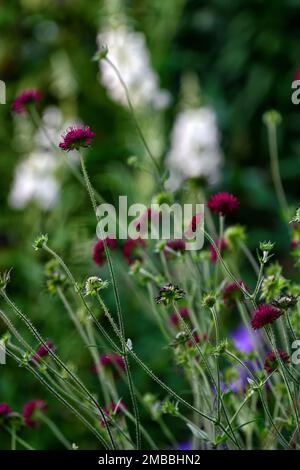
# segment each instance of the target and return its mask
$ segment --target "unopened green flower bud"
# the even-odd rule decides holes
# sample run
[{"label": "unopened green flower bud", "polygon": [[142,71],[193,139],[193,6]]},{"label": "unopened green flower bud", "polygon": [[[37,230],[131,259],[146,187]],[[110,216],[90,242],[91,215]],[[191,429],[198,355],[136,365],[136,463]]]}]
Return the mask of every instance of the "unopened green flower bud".
[{"label": "unopened green flower bud", "polygon": [[45,243],[46,245],[48,241],[48,235],[46,234],[41,234],[41,235],[37,237],[34,241],[33,246],[36,251],[44,247]]},{"label": "unopened green flower bud", "polygon": [[259,246],[261,251],[265,252],[269,252],[273,249],[274,245],[275,244],[270,241],[263,241],[265,242],[260,242]]},{"label": "unopened green flower bud", "polygon": [[168,192],[161,192],[154,196],[153,201],[154,203],[159,205],[164,204],[172,204],[174,198],[172,193]]},{"label": "unopened green flower bud", "polygon": [[216,302],[216,296],[213,294],[205,294],[202,300],[202,305],[207,307],[210,308],[214,307],[214,306]]},{"label": "unopened green flower bud", "polygon": [[263,122],[266,126],[267,125],[273,124],[278,125],[281,123],[282,119],[282,117],[280,113],[276,110],[272,109],[273,110],[269,110],[263,114]]}]

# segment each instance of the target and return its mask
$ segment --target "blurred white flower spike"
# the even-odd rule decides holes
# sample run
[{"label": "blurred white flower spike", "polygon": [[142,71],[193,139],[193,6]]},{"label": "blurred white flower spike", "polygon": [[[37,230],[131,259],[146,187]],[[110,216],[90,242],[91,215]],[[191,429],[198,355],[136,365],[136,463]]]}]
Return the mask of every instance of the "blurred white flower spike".
[{"label": "blurred white flower spike", "polygon": [[0,104],[6,104],[6,86],[4,81],[0,80]]},{"label": "blurred white flower spike", "polygon": [[29,203],[34,203],[43,210],[49,210],[56,204],[60,191],[60,183],[58,175],[61,166],[61,162],[53,153],[49,139],[53,142],[57,142],[62,131],[62,116],[58,108],[54,107],[49,107],[45,109],[42,117],[43,125],[47,130],[47,137],[42,126],[34,134],[34,149],[16,165],[13,183],[9,194],[8,201],[9,205],[14,209],[19,210],[25,208]]},{"label": "blurred white flower spike", "polygon": [[[146,44],[145,35],[141,32],[136,32],[123,24],[105,26],[102,31],[98,34],[97,41],[99,49],[103,48],[103,44],[107,44],[109,57],[113,63],[117,65],[121,75],[128,88],[131,99],[134,107],[142,109],[150,106],[157,110],[162,110],[169,106],[170,100],[170,95],[168,91],[160,89],[158,74],[152,68],[150,58],[150,54]],[[117,76],[109,64],[105,60],[100,60],[100,67],[101,83],[105,87],[110,98],[121,105],[127,108],[127,100],[122,86]]]},{"label": "blurred white flower spike", "polygon": [[216,115],[212,108],[205,107],[183,109],[177,116],[171,134],[171,146],[168,154],[166,160],[167,165],[170,171],[170,177],[167,183],[168,189],[175,190],[180,186],[183,181],[189,178],[203,178],[207,184],[213,185],[217,183],[220,177],[220,170],[223,159],[223,157],[220,147],[220,139],[217,124]]}]

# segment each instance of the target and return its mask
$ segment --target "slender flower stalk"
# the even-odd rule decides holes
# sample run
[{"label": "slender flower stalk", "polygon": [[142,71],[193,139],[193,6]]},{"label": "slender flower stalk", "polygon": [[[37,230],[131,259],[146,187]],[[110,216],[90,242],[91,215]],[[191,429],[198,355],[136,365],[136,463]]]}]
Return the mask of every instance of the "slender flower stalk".
[{"label": "slender flower stalk", "polygon": [[[137,449],[141,448],[140,426],[139,413],[131,375],[130,366],[127,354],[126,347],[125,329],[124,326],[120,300],[117,286],[113,267],[109,250],[105,238],[104,241],[104,247],[109,267],[109,270],[112,284],[115,298],[119,325],[121,336],[121,341],[122,353],[124,357],[126,372],[128,379],[128,383],[132,402],[133,406],[136,423],[136,443]],[[85,180],[87,189],[97,221],[99,222],[96,200],[94,194],[86,168],[84,159],[82,153],[80,153],[80,158],[83,175]]]},{"label": "slender flower stalk", "polygon": [[263,119],[263,120],[267,127],[268,135],[268,139],[269,151],[271,166],[271,171],[273,182],[280,207],[282,211],[282,215],[285,221],[289,224],[290,216],[290,212],[283,186],[280,173],[278,153],[277,136],[277,127],[281,121],[281,117],[279,113],[274,110],[265,113]]}]

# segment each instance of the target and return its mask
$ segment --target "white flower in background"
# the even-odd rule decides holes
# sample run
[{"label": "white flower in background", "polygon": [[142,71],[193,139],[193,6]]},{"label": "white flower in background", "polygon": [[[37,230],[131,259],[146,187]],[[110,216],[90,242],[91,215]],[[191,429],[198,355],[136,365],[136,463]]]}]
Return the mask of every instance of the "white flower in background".
[{"label": "white flower in background", "polygon": [[59,194],[60,186],[55,176],[55,172],[57,169],[57,164],[56,157],[48,152],[42,152],[35,151],[17,165],[15,171],[14,182],[9,197],[9,203],[12,208],[21,209],[31,202],[35,202],[40,207],[46,210],[51,208],[56,202]]},{"label": "white flower in background", "polygon": [[[58,156],[54,154],[48,136],[54,144],[57,143],[62,132],[63,123],[62,116],[58,108],[54,107],[49,107],[44,112],[42,118],[43,126],[37,130],[34,137],[35,144],[35,149],[16,166],[12,187],[8,198],[8,202],[11,207],[15,209],[22,209],[32,202],[36,203],[41,209],[46,210],[51,209],[57,201],[60,190],[60,183],[57,176],[61,164]],[[48,137],[46,137],[44,129],[46,129]]]},{"label": "white flower in background", "polygon": [[215,112],[211,109],[206,107],[201,107],[196,109],[186,109],[180,112],[177,116],[171,134],[171,147],[166,159],[166,164],[170,171],[170,177],[167,183],[168,189],[174,190],[178,188],[184,179],[202,177],[210,184],[215,184],[219,180],[220,174],[220,168],[223,158],[220,147],[219,136]]},{"label": "white flower in background", "polygon": [[[103,44],[107,45],[110,59],[118,68],[123,79],[128,87],[131,99],[135,107],[145,108],[150,105],[155,109],[160,110],[166,108],[170,102],[170,94],[165,90],[160,89],[158,76],[151,66],[149,53],[143,33],[134,31],[130,29],[124,25],[106,27],[102,32],[98,34],[97,41],[100,49]],[[115,73],[107,62],[100,60],[101,83],[106,89],[111,99],[123,106],[127,106],[127,102],[124,90]]]}]

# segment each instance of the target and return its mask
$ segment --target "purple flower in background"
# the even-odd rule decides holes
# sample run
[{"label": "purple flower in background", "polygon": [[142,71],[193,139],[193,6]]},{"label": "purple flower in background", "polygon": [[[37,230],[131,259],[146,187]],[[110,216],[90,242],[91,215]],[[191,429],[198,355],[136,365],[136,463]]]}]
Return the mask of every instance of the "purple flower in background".
[{"label": "purple flower in background", "polygon": [[237,350],[241,351],[239,352],[249,353],[253,351],[255,347],[256,342],[255,338],[251,336],[250,331],[244,325],[240,325],[231,335],[231,337]]},{"label": "purple flower in background", "polygon": [[185,442],[180,444],[179,443],[178,449],[175,450],[179,450],[184,451],[190,450],[194,450],[192,448],[192,443],[190,442]]}]

